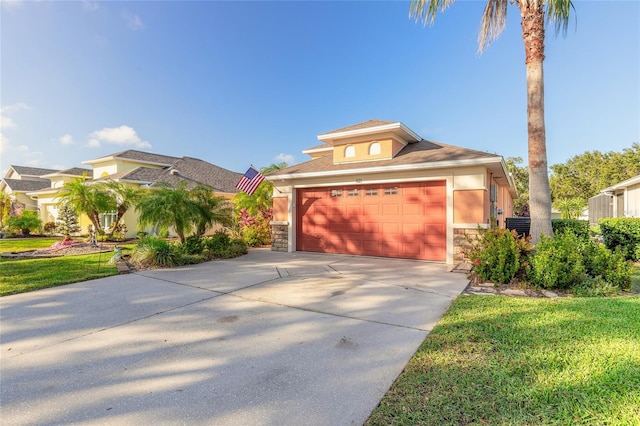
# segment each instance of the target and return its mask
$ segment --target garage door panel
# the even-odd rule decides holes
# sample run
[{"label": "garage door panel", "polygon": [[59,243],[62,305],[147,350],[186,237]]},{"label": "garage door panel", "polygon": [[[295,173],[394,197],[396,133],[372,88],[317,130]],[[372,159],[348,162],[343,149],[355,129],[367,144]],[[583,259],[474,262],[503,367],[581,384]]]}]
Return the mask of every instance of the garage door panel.
[{"label": "garage door panel", "polygon": [[297,249],[301,250],[379,256],[412,258],[443,261],[446,257],[446,190],[444,181],[436,182],[349,186],[318,189],[298,189]]}]

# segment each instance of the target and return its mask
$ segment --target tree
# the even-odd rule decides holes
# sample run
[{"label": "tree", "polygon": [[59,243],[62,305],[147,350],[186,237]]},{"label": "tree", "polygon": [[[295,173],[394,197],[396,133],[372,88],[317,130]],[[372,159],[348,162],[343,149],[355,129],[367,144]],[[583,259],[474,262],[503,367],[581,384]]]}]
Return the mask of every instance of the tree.
[{"label": "tree", "polygon": [[612,152],[602,153],[598,151],[586,152],[571,158],[565,163],[551,166],[550,188],[553,200],[577,198],[587,203],[589,198],[595,196],[603,189],[640,174],[640,144],[634,143],[631,148],[627,148],[620,152]]},{"label": "tree", "polygon": [[505,159],[508,172],[512,175],[518,194],[518,198],[514,202],[514,215],[520,217],[529,217],[529,173],[527,168],[518,165],[523,161],[521,157],[509,157]]},{"label": "tree", "polygon": [[115,222],[111,228],[111,232],[116,230],[125,213],[140,200],[142,193],[140,189],[136,187],[111,180],[109,180],[100,187],[111,193],[112,196],[116,205],[116,218]]},{"label": "tree", "polygon": [[[540,240],[540,235],[552,235],[551,216],[551,199],[547,167],[546,138],[544,115],[544,89],[543,66],[544,55],[545,21],[554,23],[557,31],[561,29],[566,31],[570,13],[573,6],[571,0],[487,0],[483,15],[478,39],[480,53],[492,41],[498,37],[506,26],[507,8],[510,3],[517,5],[520,11],[522,32],[525,50],[527,97],[528,147],[529,192],[529,204],[531,215],[531,234],[534,245]],[[424,24],[433,23],[438,12],[446,10],[456,0],[412,0],[409,14],[417,20],[422,20]]]},{"label": "tree", "polygon": [[216,223],[224,226],[231,226],[232,222],[232,214],[233,208],[231,202],[226,198],[214,195],[212,190],[205,186],[201,185],[191,190],[191,195],[197,206],[199,214],[196,220],[196,231],[197,235],[204,235],[207,229]]},{"label": "tree", "polygon": [[8,219],[7,224],[8,228],[19,230],[22,234],[26,236],[32,232],[36,232],[42,227],[42,222],[38,215],[36,211],[25,210],[18,216],[12,216]]},{"label": "tree", "polygon": [[12,200],[10,196],[5,191],[0,191],[0,228],[3,226],[7,218],[10,216],[12,208]]},{"label": "tree", "polygon": [[[258,187],[251,196],[241,191],[234,196],[235,214],[235,218],[240,233],[247,244],[251,246],[267,244],[271,241],[271,230],[270,223],[272,216],[272,204],[273,184],[265,179]],[[267,174],[287,167],[286,161],[281,163],[269,165],[260,169],[260,173]]]},{"label": "tree", "polygon": [[77,215],[71,206],[65,203],[62,206],[59,211],[57,220],[56,221],[56,228],[57,232],[62,233],[66,239],[72,234],[82,231],[78,223],[78,219]]},{"label": "tree", "polygon": [[116,209],[116,203],[113,197],[100,185],[92,185],[86,183],[86,176],[81,178],[78,178],[64,184],[58,198],[64,203],[68,204],[78,213],[86,214],[95,228],[96,232],[101,233],[103,230],[100,223],[99,217],[100,213],[109,212]]},{"label": "tree", "polygon": [[139,224],[143,226],[149,225],[169,228],[173,228],[178,236],[181,243],[185,242],[186,236],[194,230],[198,233],[203,232],[209,226],[215,223],[227,224],[231,222],[231,210],[226,205],[224,198],[212,196],[210,188],[199,186],[188,190],[186,182],[182,182],[176,187],[172,187],[165,183],[159,184],[157,188],[150,188],[142,197],[135,208],[139,213]]},{"label": "tree", "polygon": [[570,198],[568,199],[561,199],[555,200],[553,204],[556,209],[560,211],[562,219],[577,219],[581,216],[583,209],[587,206],[584,200],[576,198]]}]

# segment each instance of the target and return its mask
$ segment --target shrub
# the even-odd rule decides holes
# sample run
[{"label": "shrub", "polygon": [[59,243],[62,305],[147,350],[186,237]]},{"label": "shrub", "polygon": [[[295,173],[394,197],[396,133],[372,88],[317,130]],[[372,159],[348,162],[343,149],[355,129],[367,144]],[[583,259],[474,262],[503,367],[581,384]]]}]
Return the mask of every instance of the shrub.
[{"label": "shrub", "polygon": [[202,237],[198,235],[192,235],[187,237],[181,247],[183,252],[188,255],[202,254],[204,247]]},{"label": "shrub", "polygon": [[204,239],[205,248],[209,251],[209,258],[213,258],[224,259],[236,257],[247,253],[247,244],[241,239],[232,239],[223,231],[218,231],[213,235]]},{"label": "shrub", "polygon": [[601,277],[587,277],[584,281],[573,288],[573,294],[580,297],[603,297],[615,295],[619,293],[619,288],[616,286],[611,284]]},{"label": "shrub", "polygon": [[213,235],[206,238],[203,243],[205,247],[209,252],[209,258],[222,258],[225,253],[229,247],[230,243],[230,239],[228,235],[223,231],[218,231]]},{"label": "shrub", "polygon": [[572,232],[558,233],[554,238],[543,236],[536,248],[536,253],[532,260],[532,279],[534,284],[541,287],[551,289],[567,289],[583,282],[586,276],[580,251],[580,244],[582,240]]},{"label": "shrub", "polygon": [[7,227],[12,230],[21,232],[25,236],[29,235],[32,232],[38,232],[42,226],[42,222],[38,215],[36,211],[25,210],[18,216],[11,216],[7,221]]},{"label": "shrub", "polygon": [[508,283],[514,278],[520,269],[520,260],[521,250],[525,245],[523,244],[519,245],[515,231],[510,231],[506,229],[493,228],[488,230],[480,230],[480,233],[475,240],[469,239],[470,248],[465,253],[473,265],[473,273],[481,281],[490,281],[498,283]]},{"label": "shrub", "polygon": [[568,230],[572,231],[578,237],[585,240],[589,239],[589,225],[588,221],[583,220],[571,219],[555,219],[551,221],[554,234],[561,234]]},{"label": "shrub", "polygon": [[56,230],[56,226],[55,222],[46,222],[43,227],[43,229],[44,233],[48,235],[52,235],[54,234]]},{"label": "shrub", "polygon": [[132,252],[131,257],[131,261],[139,267],[170,267],[175,266],[180,263],[180,256],[177,247],[162,238],[156,237],[146,237],[139,240]]},{"label": "shrub", "polygon": [[625,260],[623,254],[617,251],[613,252],[601,244],[591,241],[587,241],[581,250],[582,258],[586,274],[595,278],[600,278],[616,288],[625,289],[629,288],[631,283],[631,264]]},{"label": "shrub", "polygon": [[599,223],[605,245],[611,250],[620,249],[626,259],[634,261],[640,260],[640,218],[608,218],[606,219],[601,219]]}]

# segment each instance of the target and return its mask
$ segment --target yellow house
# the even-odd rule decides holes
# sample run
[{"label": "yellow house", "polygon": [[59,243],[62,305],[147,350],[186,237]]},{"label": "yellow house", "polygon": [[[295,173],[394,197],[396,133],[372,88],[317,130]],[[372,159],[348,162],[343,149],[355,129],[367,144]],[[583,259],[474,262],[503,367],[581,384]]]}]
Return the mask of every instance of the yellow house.
[{"label": "yellow house", "polygon": [[0,182],[0,191],[8,195],[12,203],[12,215],[19,215],[22,210],[29,210],[36,211],[38,208],[37,202],[27,195],[27,193],[50,187],[52,182],[43,176],[59,171],[58,170],[50,169],[11,165]]},{"label": "yellow house", "polygon": [[478,226],[487,227],[492,223],[504,228],[505,218],[513,215],[513,200],[517,195],[514,183],[501,156],[426,140],[399,121],[371,120],[322,134],[317,137],[323,144],[302,151],[312,157],[309,161],[271,173],[266,178],[273,183],[273,250],[306,251],[419,259],[451,263],[462,260],[461,249],[465,242],[465,234],[477,232]]},{"label": "yellow house", "polygon": [[[47,171],[39,175],[39,187],[24,193],[24,201],[28,201],[34,210],[38,210],[43,223],[56,221],[60,197],[60,190],[65,182],[85,176],[88,184],[95,182],[111,180],[138,187],[151,188],[161,182],[176,185],[180,182],[186,182],[188,186],[202,184],[211,187],[216,195],[232,198],[238,191],[235,186],[243,174],[228,170],[199,159],[188,157],[175,157],[133,150],[127,150],[84,162],[92,169],[75,168],[61,171],[45,169]],[[138,231],[137,215],[135,209],[131,209],[123,216],[123,222],[127,229],[126,238],[134,237]],[[108,229],[115,220],[116,212],[102,212],[100,218],[102,229]],[[80,225],[85,233],[90,221],[86,216],[79,217]],[[20,170],[20,166],[11,166],[13,178],[19,177],[15,170]],[[7,180],[16,185],[10,178],[5,178],[2,182]]]}]

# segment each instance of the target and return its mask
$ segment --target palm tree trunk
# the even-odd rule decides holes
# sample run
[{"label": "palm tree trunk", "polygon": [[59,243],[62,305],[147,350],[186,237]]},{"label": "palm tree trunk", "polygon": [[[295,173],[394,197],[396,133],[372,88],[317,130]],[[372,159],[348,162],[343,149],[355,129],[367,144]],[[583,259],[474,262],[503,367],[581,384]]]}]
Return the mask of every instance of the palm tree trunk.
[{"label": "palm tree trunk", "polygon": [[529,193],[529,200],[531,220],[531,234],[533,245],[540,241],[540,234],[551,236],[553,233],[551,223],[551,200],[547,166],[547,158],[544,113],[544,77],[543,72],[544,50],[544,17],[543,2],[534,0],[520,0],[518,4],[520,8],[522,21],[522,35],[524,41],[526,60],[528,139]]}]

